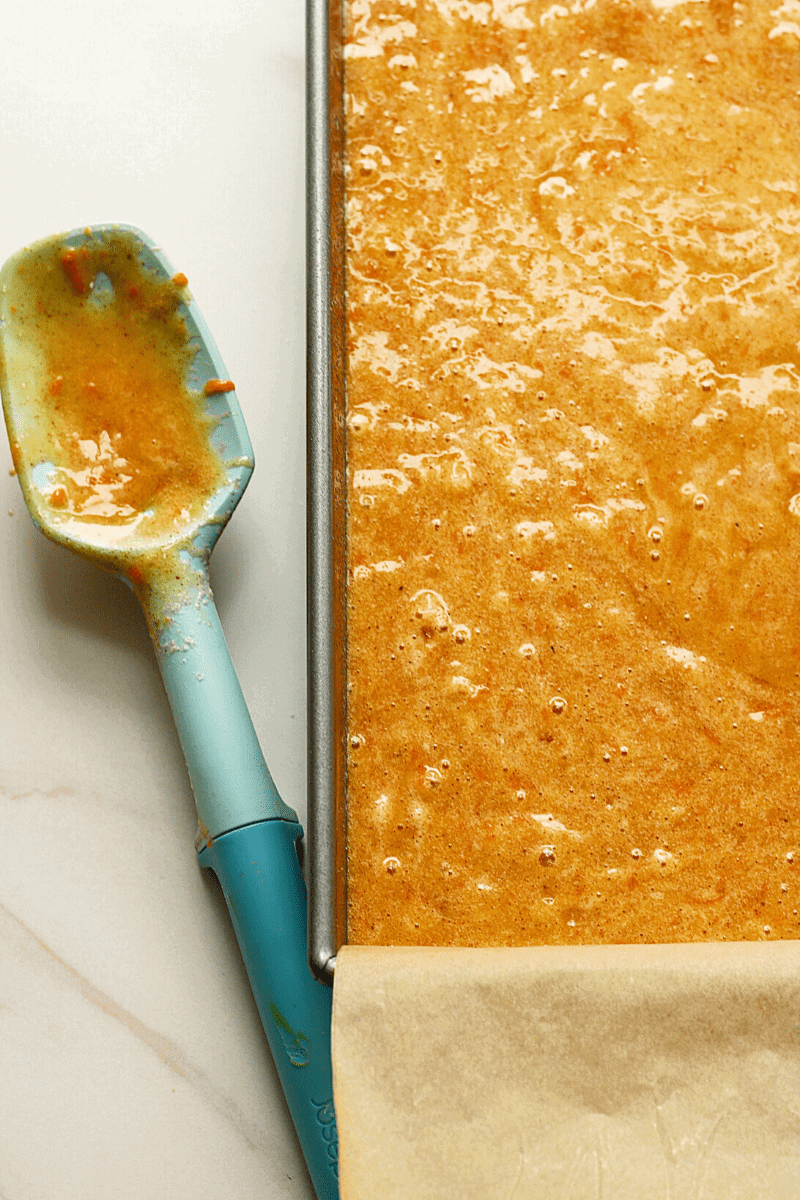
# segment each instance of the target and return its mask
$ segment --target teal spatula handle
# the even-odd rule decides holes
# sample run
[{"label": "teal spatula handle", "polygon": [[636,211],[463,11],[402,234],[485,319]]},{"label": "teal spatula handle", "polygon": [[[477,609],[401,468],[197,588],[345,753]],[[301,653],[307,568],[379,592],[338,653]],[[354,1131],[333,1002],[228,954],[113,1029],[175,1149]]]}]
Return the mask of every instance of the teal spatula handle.
[{"label": "teal spatula handle", "polygon": [[[332,1094],[330,1041],[331,991],[312,976],[307,959],[306,890],[295,847],[303,832],[294,811],[283,803],[268,771],[229,653],[204,571],[198,571],[196,591],[182,595],[180,607],[170,606],[152,592],[140,592],[193,786],[200,824],[199,855],[201,865],[213,869],[222,887],[259,1012],[319,1200],[337,1200],[337,1143]],[[167,612],[160,621],[153,613]]]},{"label": "teal spatula handle", "polygon": [[[202,836],[209,840],[231,829],[259,820],[277,817],[297,822],[297,814],[281,800],[265,761],[224,636],[204,568],[197,572],[197,586],[181,594],[180,608],[163,603],[152,592],[142,597],[163,680],[184,753],[196,803]],[[152,613],[166,609],[168,616],[159,622]]]},{"label": "teal spatula handle", "polygon": [[338,1144],[332,1093],[330,1038],[332,991],[313,977],[306,957],[306,890],[294,843],[302,834],[301,825],[273,818],[226,833],[200,852],[200,864],[214,870],[222,887],[267,1038],[310,1173],[319,1200],[335,1200],[338,1196]]}]

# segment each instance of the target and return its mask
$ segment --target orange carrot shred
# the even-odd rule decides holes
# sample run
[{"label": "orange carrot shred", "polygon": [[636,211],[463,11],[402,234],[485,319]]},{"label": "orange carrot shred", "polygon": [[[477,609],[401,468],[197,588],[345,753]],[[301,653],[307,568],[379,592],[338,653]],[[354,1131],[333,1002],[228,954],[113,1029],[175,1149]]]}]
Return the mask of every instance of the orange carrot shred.
[{"label": "orange carrot shred", "polygon": [[65,250],[61,255],[61,264],[67,277],[75,292],[82,295],[86,290],[84,282],[78,270],[77,263],[77,252],[73,249]]},{"label": "orange carrot shred", "polygon": [[209,379],[205,385],[204,390],[204,394],[209,395],[213,395],[228,392],[235,389],[235,385],[231,380]]}]

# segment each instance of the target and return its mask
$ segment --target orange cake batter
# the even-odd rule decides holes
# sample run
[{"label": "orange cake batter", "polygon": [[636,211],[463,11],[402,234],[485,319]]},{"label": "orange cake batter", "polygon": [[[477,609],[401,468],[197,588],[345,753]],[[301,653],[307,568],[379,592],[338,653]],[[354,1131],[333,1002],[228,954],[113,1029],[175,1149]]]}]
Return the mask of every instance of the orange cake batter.
[{"label": "orange cake batter", "polygon": [[[34,409],[22,422],[22,431],[9,427],[14,462],[25,461],[26,471],[55,457],[46,487],[29,490],[35,510],[42,506],[45,525],[73,537],[121,543],[128,534],[141,539],[163,539],[201,515],[208,499],[226,481],[224,466],[208,440],[215,421],[204,412],[204,399],[185,382],[197,348],[190,340],[180,309],[188,279],[181,273],[168,281],[146,270],[131,252],[129,237],[111,233],[77,248],[61,247],[56,239],[33,247],[17,266],[10,282],[14,299],[7,316],[34,349],[31,359],[9,365]],[[231,381],[211,380],[205,394],[232,389]]]},{"label": "orange cake batter", "polygon": [[346,54],[348,374],[348,941],[355,943],[483,945],[786,938],[800,937],[800,374],[800,3],[651,0],[351,0]]}]

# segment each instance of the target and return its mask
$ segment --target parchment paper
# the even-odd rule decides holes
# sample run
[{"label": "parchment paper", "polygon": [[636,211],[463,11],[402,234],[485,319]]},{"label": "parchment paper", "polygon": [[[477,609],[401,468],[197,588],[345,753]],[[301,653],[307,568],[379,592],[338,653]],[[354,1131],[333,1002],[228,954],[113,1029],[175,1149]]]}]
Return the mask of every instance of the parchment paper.
[{"label": "parchment paper", "polygon": [[556,947],[492,950],[343,947],[336,961],[333,1025],[334,1096],[339,1126],[342,1200],[672,1200],[797,1200],[800,1195],[800,942],[662,946]]}]

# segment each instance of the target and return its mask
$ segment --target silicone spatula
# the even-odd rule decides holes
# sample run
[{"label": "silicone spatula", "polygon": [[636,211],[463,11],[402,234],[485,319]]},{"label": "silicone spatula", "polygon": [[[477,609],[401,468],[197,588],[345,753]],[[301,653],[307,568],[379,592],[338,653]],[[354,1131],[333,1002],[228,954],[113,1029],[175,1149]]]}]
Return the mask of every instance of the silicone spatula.
[{"label": "silicone spatula", "polygon": [[233,386],[182,275],[176,275],[159,249],[141,232],[129,226],[103,225],[46,239],[16,253],[0,271],[0,386],[14,461],[30,515],[48,537],[116,574],[132,586],[142,604],[189,771],[197,806],[199,862],[220,880],[268,1041],[319,1199],[337,1198],[337,1148],[330,1066],[331,991],[313,977],[306,958],[306,893],[295,844],[303,834],[295,812],[281,800],[263,757],[214,606],[207,569],[210,552],[252,475],[252,451]]}]

